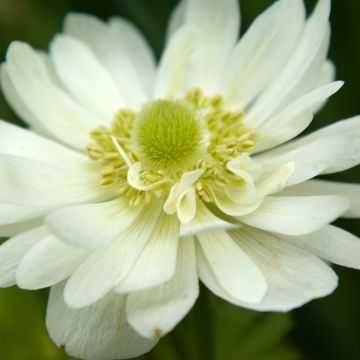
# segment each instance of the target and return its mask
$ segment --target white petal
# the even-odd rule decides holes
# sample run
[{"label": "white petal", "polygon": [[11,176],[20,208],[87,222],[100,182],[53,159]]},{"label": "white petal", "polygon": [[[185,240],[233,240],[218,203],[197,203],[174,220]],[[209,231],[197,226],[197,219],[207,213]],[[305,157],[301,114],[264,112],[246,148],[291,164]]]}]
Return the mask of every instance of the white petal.
[{"label": "white petal", "polygon": [[35,290],[48,287],[56,284],[67,278],[87,255],[86,251],[76,248],[70,246],[57,239],[50,234],[48,237],[36,243],[26,254],[21,261],[16,273],[16,282],[19,287],[24,289]]},{"label": "white petal", "polygon": [[[46,214],[50,209],[47,207],[29,207],[6,203],[0,203],[0,226],[14,224],[16,227],[16,223],[27,221],[39,218]],[[1,237],[5,235],[0,235]]]},{"label": "white petal", "polygon": [[41,218],[40,218],[28,220],[23,221],[9,224],[0,225],[0,236],[3,237],[11,237],[22,233],[26,231],[29,231],[37,227],[42,226],[43,222]]},{"label": "white petal", "polygon": [[[143,180],[141,179],[142,165],[140,162],[139,162],[132,164],[130,162],[127,176],[127,180],[129,184],[129,185],[138,190],[142,191],[146,191],[154,189],[164,184],[169,183],[169,179],[165,179],[149,184],[145,184]],[[123,153],[122,155],[123,150],[120,151],[121,148],[117,150],[119,151],[121,156],[123,157]],[[115,142],[115,146],[119,146],[117,142]],[[125,162],[127,162],[125,158]]]},{"label": "white petal", "polygon": [[0,247],[0,287],[5,287],[13,285],[16,283],[15,278],[16,270],[21,260],[34,244],[35,244],[48,236],[47,230],[43,227],[38,227],[34,229],[20,234],[11,238],[4,243]]},{"label": "white petal", "polygon": [[181,26],[185,23],[186,9],[186,0],[180,0],[172,12],[167,28],[167,42],[171,41],[172,37]]},{"label": "white petal", "polygon": [[[72,146],[83,150],[89,141],[89,132],[95,127],[103,121],[96,118],[81,107],[70,98],[62,89],[52,82],[42,59],[39,55],[26,44],[18,42],[13,42],[9,48],[7,54],[6,70],[16,92],[10,90],[8,95],[21,97],[20,100],[14,98],[13,103],[25,104],[30,110],[30,117],[23,118],[33,126],[49,133],[54,137]],[[4,82],[2,86],[7,86],[8,82]],[[19,114],[22,115],[23,110],[20,108]]]},{"label": "white petal", "polygon": [[248,228],[230,232],[238,243],[261,269],[267,280],[268,284],[268,291],[261,304],[257,305],[238,304],[254,310],[267,311],[287,311],[300,306],[309,301],[316,298],[323,297],[333,292],[337,285],[337,276],[329,266],[312,254],[290,244],[275,238],[274,236],[268,233]]},{"label": "white petal", "polygon": [[103,199],[107,197],[109,190],[102,189],[99,185],[98,175],[79,174],[71,170],[67,170],[54,166],[47,165],[31,160],[19,157],[7,155],[0,155],[0,185],[2,190],[0,193],[0,202],[32,207],[44,207],[53,208],[57,206],[61,206],[79,203],[92,200],[94,201]]},{"label": "white petal", "polygon": [[240,14],[239,5],[237,0],[188,0],[186,4],[185,19],[185,23],[196,27],[199,31],[199,44],[191,59],[191,76],[188,76],[187,87],[199,87],[207,89],[207,92],[214,92],[218,86],[218,82],[227,63],[228,59],[235,45],[239,35],[240,19]]},{"label": "white petal", "polygon": [[198,33],[195,27],[188,25],[182,27],[176,32],[171,41],[166,47],[162,56],[158,69],[155,88],[155,98],[161,98],[171,96],[182,95],[186,89],[186,81],[191,74],[190,68],[191,66],[191,55],[195,50],[198,43]]},{"label": "white petal", "polygon": [[160,204],[156,204],[147,208],[138,218],[135,222],[108,245],[100,248],[95,251],[80,265],[67,282],[65,289],[65,300],[68,305],[73,308],[80,308],[91,304],[97,301],[116,286],[132,269],[148,241],[153,235],[161,209]]},{"label": "white petal", "polygon": [[[322,86],[335,81],[336,77],[336,69],[335,65],[331,60],[327,60],[323,66],[320,75],[316,84],[316,87]],[[318,113],[326,104],[328,99],[325,100],[325,101],[319,104],[318,105],[315,109],[315,113]]]},{"label": "white petal", "polygon": [[[255,157],[256,161],[262,164],[264,174],[271,172],[276,168],[288,162],[294,162],[295,169],[286,186],[290,186],[301,183],[327,171],[327,169],[331,168],[336,164],[343,166],[346,158],[350,155],[348,149],[352,147],[345,137],[340,136],[338,137],[320,137],[305,143],[300,143],[301,140],[296,140],[292,143],[284,145]],[[359,162],[360,159],[355,161],[355,154],[351,155],[354,163]],[[298,143],[298,146],[290,146],[296,143]]]},{"label": "white petal", "polygon": [[141,335],[148,338],[157,339],[172,330],[183,318],[192,307],[199,293],[194,244],[192,238],[182,238],[179,242],[179,246],[176,271],[171,280],[156,288],[149,290],[130,294],[127,301],[126,311],[128,320],[131,326]]},{"label": "white petal", "polygon": [[194,184],[200,177],[204,172],[203,168],[184,173],[179,181],[171,188],[170,193],[164,205],[164,211],[169,214],[177,213],[179,220],[183,223],[189,223],[194,217],[196,213],[196,195],[194,187]]},{"label": "white petal", "polygon": [[203,252],[217,280],[222,288],[231,296],[241,301],[252,303],[260,303],[267,290],[267,285],[264,276],[258,267],[252,261],[235,243],[231,237],[224,230],[202,233],[197,236]]},{"label": "white petal", "polygon": [[268,196],[258,209],[249,215],[237,218],[238,220],[249,225],[265,230],[277,233],[291,235],[299,235],[308,234],[317,230],[338,218],[341,214],[347,210],[349,206],[349,202],[345,197],[337,196],[330,196],[284,197],[276,197]]},{"label": "white petal", "polygon": [[300,184],[290,187],[283,191],[282,191],[280,195],[299,195],[303,196],[314,195],[338,195],[347,197],[350,200],[351,204],[350,208],[341,217],[354,218],[360,218],[360,185],[356,184],[345,183],[328,181],[318,180],[311,180]]},{"label": "white petal", "polygon": [[50,135],[52,134],[43,126],[41,124],[36,115],[26,103],[22,97],[16,89],[13,83],[8,70],[8,66],[5,62],[0,65],[0,73],[1,89],[4,96],[7,102],[18,116],[24,121],[28,124],[30,124],[33,130],[50,137],[55,137]]},{"label": "white petal", "polygon": [[130,55],[127,50],[127,44],[125,43],[124,34],[114,31],[110,26],[94,16],[83,14],[78,14],[72,13],[66,16],[64,28],[66,33],[80,40],[90,48],[109,72],[126,102],[129,106],[137,108],[146,98],[145,90]]},{"label": "white petal", "polygon": [[142,290],[154,287],[168,281],[174,274],[176,265],[179,231],[179,222],[175,215],[170,216],[162,212],[158,217],[158,221],[154,230],[132,269],[126,277],[120,282],[115,291],[119,293],[128,293]]},{"label": "white petal", "polygon": [[264,123],[257,131],[256,151],[262,151],[276,146],[293,138],[305,130],[311,122],[320,104],[323,104],[325,100],[339,90],[342,86],[343,82],[340,81],[328,84],[310,92],[291,104],[278,114],[277,114]]},{"label": "white petal", "polygon": [[131,225],[143,210],[143,206],[138,206],[134,208],[130,207],[127,199],[117,199],[112,201],[95,204],[88,204],[59,209],[52,211],[46,218],[46,223],[53,233],[65,241],[72,245],[87,249],[93,250],[106,245],[114,239],[119,234]]},{"label": "white petal", "polygon": [[296,169],[287,186],[290,186],[307,180],[317,175],[337,172],[345,170],[359,164],[360,143],[358,140],[360,136],[360,117],[356,117],[341,121],[321,129],[311,134],[255,157],[255,159],[264,165],[266,171],[274,166],[290,161],[294,161]]},{"label": "white petal", "polygon": [[30,131],[0,120],[0,154],[8,154],[27,158],[51,165],[56,165],[64,168],[78,170],[89,171],[89,159],[85,156],[66,147],[38,135]]},{"label": "white petal", "polygon": [[289,179],[292,175],[294,173],[295,167],[293,163],[288,163],[278,168],[274,173],[267,177],[261,179],[257,185],[257,189],[258,193],[264,196],[280,192],[286,185]]},{"label": "white petal", "polygon": [[300,247],[324,259],[336,264],[356,269],[360,269],[360,239],[354,235],[340,228],[331,225],[327,225],[316,232],[303,236],[289,237],[291,236],[281,236],[281,238],[292,244]]},{"label": "white petal", "polygon": [[126,49],[137,72],[146,89],[149,94],[153,93],[155,74],[156,61],[154,53],[144,36],[136,26],[124,18],[112,17],[109,22],[110,27],[115,35]]},{"label": "white petal", "polygon": [[235,49],[227,69],[224,75],[224,83],[222,86],[225,92],[226,101],[241,108],[245,108],[279,73],[294,49],[302,32],[304,25],[305,10],[302,0],[283,0],[275,3],[256,19],[249,29],[241,39],[239,43]]},{"label": "white petal", "polygon": [[180,231],[180,236],[189,236],[198,234],[204,232],[223,229],[225,230],[240,227],[240,224],[234,224],[226,221],[214,215],[206,206],[201,200],[197,204],[197,208],[196,215],[192,221],[186,224],[181,224]]},{"label": "white petal", "polygon": [[278,76],[275,82],[268,87],[258,99],[244,118],[244,123],[255,129],[278,110],[292,100],[302,95],[314,87],[316,81],[325,61],[329,43],[329,26],[328,21],[330,10],[330,0],[320,0],[313,14],[307,22],[301,38],[296,49],[287,64]]},{"label": "white petal", "polygon": [[100,301],[95,304],[84,309],[78,310],[71,309],[67,307],[63,299],[63,285],[58,285],[51,288],[47,312],[46,325],[50,336],[58,347],[64,345],[67,353],[72,356],[86,360],[109,360],[131,358],[139,356],[151,350],[156,342],[141,337],[127,324],[124,307],[125,303],[123,297],[113,294],[109,294]]},{"label": "white petal", "polygon": [[66,87],[70,92],[85,108],[90,109],[98,116],[103,118],[108,121],[112,120],[119,109],[125,105],[124,101],[110,75],[87,46],[80,41],[70,36],[62,35],[57,35],[51,44],[51,57],[58,75]]}]

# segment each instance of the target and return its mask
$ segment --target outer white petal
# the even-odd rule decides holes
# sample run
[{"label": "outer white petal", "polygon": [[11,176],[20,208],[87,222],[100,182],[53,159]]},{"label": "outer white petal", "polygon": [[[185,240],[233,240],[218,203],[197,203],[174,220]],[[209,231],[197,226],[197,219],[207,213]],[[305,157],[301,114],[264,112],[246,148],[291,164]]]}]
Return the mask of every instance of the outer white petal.
[{"label": "outer white petal", "polygon": [[288,188],[281,192],[279,195],[298,195],[302,196],[315,195],[338,195],[347,197],[351,203],[350,209],[343,214],[342,213],[342,217],[355,218],[360,218],[360,185],[356,184],[345,183],[328,181],[318,180],[311,180]]},{"label": "outer white petal", "polygon": [[[157,233],[156,227],[161,209],[158,203],[147,208],[138,218],[135,222],[108,245],[100,248],[95,251],[80,265],[67,282],[65,289],[65,299],[67,304],[73,308],[80,308],[91,304],[97,301],[120,283],[126,276],[134,266],[144,248],[153,235],[154,231]],[[163,237],[167,238],[167,233],[163,232]]]},{"label": "outer white petal", "polygon": [[117,199],[112,201],[95,204],[88,204],[59,209],[52,211],[46,218],[46,223],[53,233],[65,241],[72,245],[87,249],[93,250],[106,245],[114,239],[119,234],[131,225],[143,210],[143,206],[138,206],[134,208],[130,207],[127,199]]},{"label": "outer white petal", "polygon": [[290,244],[280,240],[268,233],[249,228],[230,232],[238,243],[261,269],[267,280],[268,284],[268,291],[260,305],[242,305],[254,310],[267,311],[287,311],[300,306],[309,301],[316,298],[323,297],[333,292],[337,285],[337,277],[333,270],[326,264],[318,258],[310,253]]},{"label": "outer white petal", "polygon": [[276,197],[268,196],[257,210],[249,215],[239,217],[238,220],[246,224],[265,230],[277,233],[291,235],[299,235],[308,234],[317,230],[338,218],[341,214],[347,210],[349,206],[349,202],[346,197],[338,196],[329,196],[285,197]]},{"label": "outer white petal", "polygon": [[255,157],[255,159],[264,165],[266,171],[285,162],[294,161],[296,170],[288,183],[289,186],[305,181],[320,174],[327,174],[342,171],[350,168],[360,163],[360,143],[358,140],[360,136],[360,116],[341,121],[321,129],[311,134]]},{"label": "outer white petal", "polygon": [[83,43],[75,38],[65,35],[57,35],[51,44],[51,51],[50,55],[58,75],[66,87],[70,92],[84,107],[93,111],[93,113],[107,121],[111,121],[114,117],[117,111],[125,105],[124,101],[119,91],[110,75],[87,46]]},{"label": "outer white petal", "polygon": [[110,294],[95,304],[84,309],[78,310],[70,309],[65,303],[63,299],[63,285],[59,284],[51,289],[47,312],[46,325],[51,338],[59,347],[64,345],[67,353],[72,356],[86,360],[105,360],[126,359],[139,356],[151,350],[151,349],[157,342],[140,337],[127,323],[125,315],[125,302],[122,296]]},{"label": "outer white petal", "polygon": [[[335,164],[339,164],[339,166],[343,166],[348,155],[348,148],[351,147],[346,138],[341,136],[338,137],[320,137],[304,144],[299,143],[299,147],[292,147],[291,144],[282,146],[255,157],[256,160],[263,165],[263,170],[265,174],[273,171],[273,169],[278,167],[285,163],[294,162],[295,169],[286,186],[290,186],[301,183],[325,172]],[[352,156],[355,164],[355,155]],[[299,142],[297,139],[294,143]],[[284,147],[283,151],[280,150]]]},{"label": "outer white petal", "polygon": [[25,43],[15,42],[10,45],[7,54],[7,59],[5,71],[5,81],[1,84],[6,87],[10,84],[10,91],[5,90],[5,94],[16,97],[16,98],[9,102],[20,105],[18,112],[21,116],[26,115],[25,110],[30,108],[29,117],[24,117],[24,120],[28,122],[37,129],[50,134],[54,137],[72,146],[83,150],[89,141],[89,132],[95,127],[104,121],[95,117],[80,106],[59,87],[53,82],[41,57]]},{"label": "outer white petal", "polygon": [[249,29],[241,39],[235,50],[225,73],[222,88],[224,90],[226,101],[233,105],[244,108],[275,78],[276,78],[296,46],[304,26],[305,10],[302,0],[283,0],[275,3],[256,19]]},{"label": "outer white petal", "polygon": [[172,330],[182,319],[192,307],[199,293],[194,244],[192,238],[182,238],[179,242],[179,246],[176,271],[171,280],[156,288],[149,290],[130,294],[128,298],[126,310],[129,323],[138,333],[147,338],[157,339]]},{"label": "outer white petal", "polygon": [[185,23],[186,9],[186,0],[180,0],[172,12],[167,28],[167,42],[171,41],[172,37],[181,26]]},{"label": "outer white petal", "polygon": [[228,61],[228,58],[233,50],[239,35],[240,14],[239,5],[237,0],[187,0],[185,12],[185,20],[186,24],[191,24],[199,29],[199,44],[191,59],[191,76],[188,77],[187,87],[199,86],[206,89],[209,92],[215,91],[218,86],[218,82]]},{"label": "outer white petal", "polygon": [[109,24],[113,32],[127,51],[136,70],[148,93],[152,95],[154,85],[156,61],[154,53],[144,36],[136,26],[124,18],[112,17],[109,22]]},{"label": "outer white petal", "polygon": [[153,232],[130,272],[117,286],[115,291],[119,293],[128,293],[142,290],[154,287],[168,281],[174,275],[176,263],[179,233],[179,221],[175,215],[170,216],[161,212]]},{"label": "outer white petal", "polygon": [[[336,77],[336,69],[335,65],[331,60],[327,60],[324,64],[317,82],[316,87],[322,86],[335,81]],[[315,113],[317,113],[326,105],[327,101],[326,99],[325,101],[319,104],[318,105],[315,110]]]},{"label": "outer white petal", "polygon": [[39,133],[44,134],[47,136],[56,138],[55,136],[51,136],[50,132],[46,130],[46,127],[42,126],[36,115],[26,103],[22,97],[16,89],[15,85],[13,83],[9,73],[7,64],[3,62],[0,66],[0,73],[1,89],[4,96],[7,102],[18,116],[22,119],[27,123],[31,125],[31,128]]},{"label": "outer white petal", "polygon": [[203,233],[197,235],[202,250],[218,282],[225,292],[239,301],[243,301],[249,303],[260,303],[264,296],[267,290],[267,284],[264,275],[248,256],[247,254],[242,251],[225,231],[220,230],[216,231]]},{"label": "outer white petal", "polygon": [[[27,221],[39,218],[46,214],[49,210],[49,207],[29,207],[6,203],[0,203],[0,226],[14,224],[16,227],[16,223]],[[1,237],[5,235],[0,235]]]},{"label": "outer white petal", "polygon": [[1,265],[0,270],[0,287],[5,287],[10,286],[15,284],[16,282],[15,278],[16,270],[21,260],[34,244],[35,244],[48,236],[48,231],[43,227],[38,227],[32,230],[27,231],[11,238],[4,243],[0,247],[0,261]]},{"label": "outer white petal", "polygon": [[4,155],[0,155],[0,185],[2,190],[0,193],[0,202],[7,203],[29,207],[46,207],[51,208],[89,201],[94,201],[103,199],[107,197],[109,191],[99,188],[98,182],[99,182],[98,176],[77,173],[73,170],[67,170],[54,166],[47,165],[34,161],[16,156]]},{"label": "outer white petal", "polygon": [[311,122],[316,111],[318,110],[319,104],[323,104],[325,100],[339,90],[342,86],[344,82],[338,81],[339,82],[330,83],[310,92],[291,104],[282,111],[271,118],[266,122],[257,130],[256,151],[262,151],[276,146],[293,138],[305,130]]},{"label": "outer white petal", "polygon": [[324,259],[336,264],[357,269],[360,269],[360,239],[354,235],[340,228],[331,225],[327,225],[316,232],[303,236],[290,237],[288,236],[281,236],[281,238],[292,244],[300,247]]},{"label": "outer white petal", "polygon": [[56,284],[67,278],[76,268],[86,256],[87,252],[81,249],[75,248],[68,245],[51,235],[48,236],[48,237],[36,243],[26,254],[21,261],[16,273],[16,283],[20,288],[34,290],[51,286]]},{"label": "outer white petal", "polygon": [[204,232],[222,229],[226,230],[228,229],[232,229],[242,226],[237,223],[231,223],[224,220],[214,215],[206,206],[201,200],[197,204],[197,208],[196,215],[193,220],[189,223],[185,224],[181,224],[180,231],[180,236],[189,236],[198,234]]},{"label": "outer white petal", "polygon": [[303,34],[293,55],[279,75],[274,83],[269,86],[258,99],[244,118],[244,122],[251,127],[256,128],[265,121],[278,110],[289,102],[307,92],[313,88],[324,63],[328,49],[329,43],[329,26],[328,21],[330,10],[330,0],[320,0],[314,12],[306,24]]},{"label": "outer white petal", "polygon": [[155,97],[159,98],[178,95],[182,95],[186,89],[187,80],[191,75],[191,65],[192,53],[196,50],[198,43],[198,32],[195,26],[187,25],[182,27],[176,32],[171,41],[166,47],[161,59],[158,69],[155,86]]},{"label": "outer white petal", "polygon": [[87,157],[66,147],[38,135],[30,131],[0,120],[0,154],[8,154],[27,158],[48,164],[69,169],[89,171],[89,161]]},{"label": "outer white petal", "polygon": [[42,219],[38,218],[40,219],[35,219],[22,221],[14,223],[8,224],[0,225],[0,236],[3,237],[11,237],[33,229],[42,225],[43,223]]},{"label": "outer white petal", "polygon": [[85,14],[72,14],[67,15],[64,28],[66,33],[77,38],[86,44],[93,52],[110,73],[126,102],[129,106],[137,108],[146,98],[145,90],[138,73],[133,63],[131,56],[128,51],[123,34],[114,31],[110,26],[99,19],[93,16]]}]

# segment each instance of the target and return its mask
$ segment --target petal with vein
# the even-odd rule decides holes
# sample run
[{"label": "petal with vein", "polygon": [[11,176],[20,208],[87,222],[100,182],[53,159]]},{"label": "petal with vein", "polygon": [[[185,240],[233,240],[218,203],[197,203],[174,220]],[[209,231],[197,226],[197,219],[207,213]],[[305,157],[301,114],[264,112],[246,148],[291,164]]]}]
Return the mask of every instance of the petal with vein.
[{"label": "petal with vein", "polygon": [[143,290],[157,286],[169,280],[174,275],[176,263],[179,233],[179,221],[175,215],[168,215],[162,212],[160,213],[156,226],[152,234],[138,258],[134,266],[129,273],[117,286],[115,291],[119,293],[129,293]]},{"label": "petal with vein", "polygon": [[255,20],[249,29],[241,39],[239,43],[236,47],[225,72],[222,86],[225,92],[227,102],[242,108],[246,108],[251,101],[279,74],[295,47],[303,29],[304,25],[305,11],[302,0],[283,0],[277,2],[269,8]]},{"label": "petal with vein", "polygon": [[268,196],[257,210],[247,216],[238,217],[239,221],[257,228],[277,233],[289,235],[302,235],[311,233],[332,222],[349,208],[349,202],[346,197],[338,196],[320,196],[288,197],[284,196],[278,197],[272,196]]},{"label": "petal with vein", "polygon": [[350,208],[342,215],[342,217],[351,218],[360,218],[360,185],[356,184],[336,182],[320,180],[312,180],[293,186],[287,188],[278,195],[294,195],[298,196],[321,195],[338,195],[347,197],[350,200],[351,204]]},{"label": "petal with vein", "polygon": [[251,303],[260,303],[267,291],[267,284],[264,275],[247,254],[241,250],[229,235],[223,230],[203,233],[197,235],[202,250],[217,280],[222,288],[231,296],[240,301]]},{"label": "petal with vein", "polygon": [[[10,46],[7,53],[5,69],[12,86],[15,92],[10,89],[9,95],[21,97],[19,99],[14,99],[13,103],[17,103],[24,104],[30,111],[29,116],[23,119],[28,122],[33,126],[42,132],[44,130],[52,136],[69,145],[83,150],[89,141],[89,132],[95,127],[103,122],[84,109],[56,84],[52,80],[42,59],[29,45],[19,42],[13,42]],[[24,115],[23,111],[20,107],[19,115]],[[10,83],[6,82],[3,86]]]},{"label": "petal with vein", "polygon": [[186,224],[181,224],[180,231],[180,236],[189,236],[198,234],[204,232],[222,229],[225,230],[229,229],[233,229],[242,226],[238,223],[231,223],[224,220],[218,217],[212,213],[202,201],[197,202],[197,208],[196,215],[192,221]]},{"label": "petal with vein", "polygon": [[127,317],[130,324],[139,334],[145,337],[153,339],[157,339],[172,330],[183,318],[192,307],[199,293],[195,254],[194,242],[194,238],[183,238],[179,240],[179,245],[176,269],[174,276],[168,281],[160,286],[150,290],[133,293],[129,295],[126,308]]},{"label": "petal with vein", "polygon": [[51,338],[58,347],[64,345],[67,353],[72,356],[86,360],[107,360],[131,358],[139,356],[151,350],[151,349],[157,342],[140,337],[127,323],[125,315],[125,300],[121,295],[109,294],[97,303],[86,308],[78,310],[69,308],[65,303],[63,297],[64,284],[60,284],[51,288],[46,319],[46,326]]},{"label": "petal with vein", "polygon": [[329,41],[330,33],[329,28],[330,0],[320,0],[317,5],[312,15],[306,23],[302,36],[298,42],[298,45],[289,61],[280,73],[275,81],[264,91],[244,117],[244,123],[253,128],[257,128],[278,110],[287,105],[289,101],[304,94],[314,87],[317,77],[321,70],[325,61],[329,45]]},{"label": "petal with vein", "polygon": [[32,207],[46,207],[51,208],[84,202],[105,199],[108,195],[109,191],[99,187],[99,182],[98,175],[92,175],[76,173],[72,170],[67,170],[54,166],[44,164],[31,160],[15,156],[7,155],[0,155],[0,185],[2,190],[0,193],[0,202]]},{"label": "petal with vein", "polygon": [[332,293],[337,286],[338,281],[335,273],[327,264],[312,254],[284,241],[279,240],[269,233],[249,228],[232,231],[231,234],[238,244],[253,260],[262,271],[266,278],[268,285],[268,291],[260,305],[242,304],[250,309],[264,311],[288,311],[300,306],[313,299],[323,297]]},{"label": "petal with vein", "polygon": [[158,217],[162,208],[157,202],[150,206],[138,217],[134,223],[109,244],[94,251],[75,271],[67,282],[64,295],[66,303],[73,308],[80,308],[92,304],[100,299],[117,286],[128,274],[134,266],[144,248],[153,235],[154,230],[158,222]]},{"label": "petal with vein", "polygon": [[16,282],[19,287],[24,289],[35,290],[48,287],[56,284],[67,278],[76,268],[86,256],[87,252],[81,249],[72,247],[51,235],[36,243],[26,254],[22,259],[17,269],[16,276]]},{"label": "petal with vein", "polygon": [[105,246],[109,243],[119,234],[130,226],[144,209],[141,205],[134,208],[130,207],[127,199],[119,199],[107,202],[94,204],[87,204],[59,209],[53,211],[46,217],[45,221],[47,225],[54,234],[71,245],[80,247],[86,249],[94,250],[100,247]]},{"label": "petal with vein", "polygon": [[360,239],[356,236],[340,228],[331,225],[327,225],[316,232],[303,236],[290,237],[288,236],[282,236],[280,237],[292,244],[300,247],[326,260],[339,265],[357,269],[360,269]]},{"label": "petal with vein", "polygon": [[45,227],[42,226],[22,233],[11,238],[5,242],[0,246],[0,261],[1,265],[0,270],[0,287],[6,287],[14,285],[16,282],[15,277],[17,268],[20,262],[25,255],[31,248],[34,245],[40,241],[48,236],[49,234]]},{"label": "petal with vein", "polygon": [[125,43],[124,34],[114,31],[110,26],[94,16],[86,14],[72,13],[66,16],[64,28],[66,33],[80,40],[90,48],[105,67],[114,80],[122,96],[129,106],[137,108],[142,102],[146,100],[146,95],[144,87],[134,65],[131,57],[127,50],[127,44]]},{"label": "petal with vein", "polygon": [[85,44],[73,37],[66,35],[57,35],[52,42],[50,48],[50,55],[58,75],[69,92],[87,109],[91,109],[93,113],[107,121],[111,121],[119,109],[125,105],[124,101],[119,91],[110,75],[103,66],[96,58],[94,54]]}]

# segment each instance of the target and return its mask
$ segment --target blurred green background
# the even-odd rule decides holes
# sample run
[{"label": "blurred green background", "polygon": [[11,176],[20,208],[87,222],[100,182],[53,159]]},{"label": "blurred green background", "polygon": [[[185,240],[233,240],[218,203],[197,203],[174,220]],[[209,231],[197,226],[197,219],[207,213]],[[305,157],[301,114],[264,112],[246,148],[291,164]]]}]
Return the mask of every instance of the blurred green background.
[{"label": "blurred green background", "polygon": [[[236,308],[216,299],[203,288],[201,301],[182,324],[169,336],[162,341],[155,351],[143,358],[165,360],[178,359],[265,360],[320,359],[337,360],[360,360],[360,272],[341,268],[337,268],[341,283],[335,294],[325,299],[315,301],[288,315],[255,313]],[[53,34],[60,31],[64,15],[71,10],[91,13],[105,19],[117,13],[130,19],[145,33],[158,56],[162,50],[167,19],[177,0],[0,0],[0,55],[3,60],[8,45],[13,39],[30,42],[34,47],[46,49]],[[27,292],[12,288],[0,291],[0,360],[54,360],[67,359],[66,355],[54,347],[48,339],[44,327],[44,316],[47,292]],[[333,33],[330,57],[337,64],[337,78],[345,80],[346,84],[332,99],[324,110],[316,118],[308,131],[360,113],[360,24],[358,17],[360,10],[360,2],[334,0],[331,20]],[[268,0],[241,0],[243,21],[242,32],[246,29],[257,14],[274,1]],[[351,170],[331,177],[333,179],[359,183],[360,171],[358,167]],[[21,124],[1,97],[0,102],[0,118]],[[360,236],[360,225],[358,220],[341,220],[336,223]],[[306,4],[309,10],[314,6],[315,1],[308,0]]]}]

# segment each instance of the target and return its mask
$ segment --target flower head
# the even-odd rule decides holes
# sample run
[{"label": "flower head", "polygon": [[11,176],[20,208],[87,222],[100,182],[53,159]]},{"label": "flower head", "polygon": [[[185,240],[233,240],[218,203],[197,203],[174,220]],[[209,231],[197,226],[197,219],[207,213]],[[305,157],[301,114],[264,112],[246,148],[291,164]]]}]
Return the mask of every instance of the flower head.
[{"label": "flower head", "polygon": [[71,14],[66,17],[64,32],[52,41],[49,54],[38,53],[25,43],[15,42],[10,45],[6,61],[0,69],[3,92],[14,109],[31,127],[27,130],[0,122],[0,235],[12,237],[0,247],[0,285],[35,289],[51,287],[47,316],[48,331],[56,344],[65,346],[69,354],[86,359],[112,359],[133,357],[149,351],[161,336],[172,330],[191,308],[198,296],[200,279],[215,294],[234,304],[260,311],[287,311],[332,292],[337,285],[337,276],[325,261],[360,269],[360,242],[355,236],[329,224],[339,216],[359,217],[359,186],[312,179],[319,175],[342,171],[359,164],[360,118],[354,117],[294,140],[309,124],[328,98],[342,86],[342,82],[334,81],[334,65],[328,60],[330,0],[321,0],[307,20],[302,0],[280,0],[259,16],[238,42],[239,13],[237,0],[183,0],[175,10],[170,22],[166,47],[158,66],[141,34],[125,19],[115,18],[105,23],[89,15]]}]

